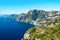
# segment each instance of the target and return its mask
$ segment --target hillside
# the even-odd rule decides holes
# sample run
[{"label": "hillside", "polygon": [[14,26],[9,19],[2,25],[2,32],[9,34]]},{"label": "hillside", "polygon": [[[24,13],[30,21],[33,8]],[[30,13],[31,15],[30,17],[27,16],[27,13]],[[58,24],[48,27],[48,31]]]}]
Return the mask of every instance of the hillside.
[{"label": "hillside", "polygon": [[51,26],[53,27],[49,26],[43,28],[35,27],[31,28],[27,31],[26,32],[23,38],[23,40],[60,40],[60,21],[57,25],[53,25]]}]

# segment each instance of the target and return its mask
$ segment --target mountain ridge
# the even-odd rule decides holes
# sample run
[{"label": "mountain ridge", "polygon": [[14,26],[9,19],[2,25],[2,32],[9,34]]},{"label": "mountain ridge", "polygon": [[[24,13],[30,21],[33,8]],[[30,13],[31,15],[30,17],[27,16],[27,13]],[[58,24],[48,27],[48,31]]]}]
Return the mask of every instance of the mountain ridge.
[{"label": "mountain ridge", "polygon": [[55,24],[56,23],[59,18],[60,20],[60,11],[51,11],[39,10],[33,9],[35,10],[31,10],[26,13],[17,14],[16,16],[16,14],[12,14],[8,16],[6,16],[14,19],[19,22],[24,22],[28,23],[33,24],[36,26],[38,25],[42,25],[47,26],[49,24],[53,24],[51,23]]},{"label": "mountain ridge", "polygon": [[[44,11],[44,10],[37,10],[35,9],[35,10],[30,10],[30,11],[28,11],[28,13],[25,14],[24,13],[20,15],[15,19],[18,20],[19,22],[26,22],[26,23],[30,23],[35,25],[37,24],[37,25],[40,24],[41,21],[43,23],[44,21],[46,21],[50,19],[51,20],[51,19],[57,19],[57,16],[59,18],[60,15],[60,11]],[[37,21],[38,21],[38,22]],[[37,22],[37,23],[36,22]]]}]

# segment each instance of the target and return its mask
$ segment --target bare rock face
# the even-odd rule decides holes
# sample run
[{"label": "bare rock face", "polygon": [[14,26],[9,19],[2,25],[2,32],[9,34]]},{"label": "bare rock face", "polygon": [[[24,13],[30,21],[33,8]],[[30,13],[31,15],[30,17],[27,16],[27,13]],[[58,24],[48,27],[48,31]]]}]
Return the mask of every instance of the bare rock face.
[{"label": "bare rock face", "polygon": [[[50,11],[38,10],[34,9],[36,10],[31,10],[27,12],[29,13],[23,13],[17,16],[16,19],[16,20],[20,22],[24,22],[36,25],[42,24],[43,25],[45,25],[49,23],[50,25],[51,21],[53,23],[52,19],[53,20],[56,22],[57,19],[60,18],[59,15],[60,17],[60,11]],[[44,22],[45,20],[46,24]],[[44,23],[45,24],[43,24],[43,23]]]}]

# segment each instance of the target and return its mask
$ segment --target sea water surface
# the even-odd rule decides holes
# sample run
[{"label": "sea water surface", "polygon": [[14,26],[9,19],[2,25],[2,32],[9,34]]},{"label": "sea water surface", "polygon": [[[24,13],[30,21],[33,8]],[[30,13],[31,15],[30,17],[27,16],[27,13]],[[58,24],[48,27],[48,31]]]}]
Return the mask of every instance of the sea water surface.
[{"label": "sea water surface", "polygon": [[28,28],[30,28],[34,26],[34,25],[26,23],[21,22],[17,22],[15,19],[9,18],[0,17],[0,40],[21,40],[21,39]]}]

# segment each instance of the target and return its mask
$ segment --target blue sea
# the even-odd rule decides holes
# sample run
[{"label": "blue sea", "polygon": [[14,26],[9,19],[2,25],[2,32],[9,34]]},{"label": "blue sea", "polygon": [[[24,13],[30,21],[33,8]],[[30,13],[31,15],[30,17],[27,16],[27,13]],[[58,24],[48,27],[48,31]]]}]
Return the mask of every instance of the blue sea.
[{"label": "blue sea", "polygon": [[25,32],[30,28],[34,26],[34,25],[28,23],[18,22],[14,19],[10,18],[8,18],[0,17],[0,40],[21,40],[22,39]]}]

